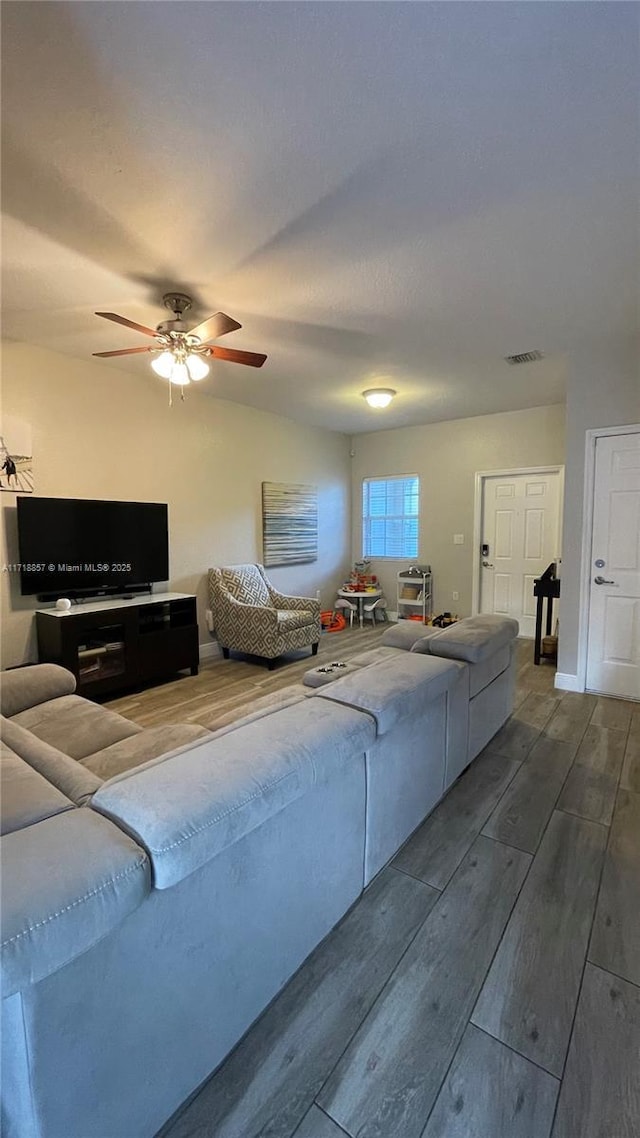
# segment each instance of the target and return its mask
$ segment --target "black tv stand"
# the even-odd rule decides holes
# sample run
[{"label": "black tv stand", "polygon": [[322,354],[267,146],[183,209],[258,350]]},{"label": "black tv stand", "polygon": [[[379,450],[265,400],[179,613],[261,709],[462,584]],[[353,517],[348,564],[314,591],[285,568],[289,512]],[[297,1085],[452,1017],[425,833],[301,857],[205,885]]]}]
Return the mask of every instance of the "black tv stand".
[{"label": "black tv stand", "polygon": [[[132,600],[135,596],[152,594],[152,583],[146,583],[106,586],[102,588],[91,588],[75,590],[69,590],[63,595],[74,604],[81,604],[108,599],[115,599]],[[63,596],[61,591],[37,594],[37,600],[43,603],[52,602]]]},{"label": "black tv stand", "polygon": [[36,610],[36,621],[39,661],[61,664],[76,676],[78,692],[90,698],[139,687],[187,668],[197,676],[199,664],[198,632],[195,595],[160,593],[142,597],[97,600],[75,605],[68,611],[60,612],[54,608]]}]

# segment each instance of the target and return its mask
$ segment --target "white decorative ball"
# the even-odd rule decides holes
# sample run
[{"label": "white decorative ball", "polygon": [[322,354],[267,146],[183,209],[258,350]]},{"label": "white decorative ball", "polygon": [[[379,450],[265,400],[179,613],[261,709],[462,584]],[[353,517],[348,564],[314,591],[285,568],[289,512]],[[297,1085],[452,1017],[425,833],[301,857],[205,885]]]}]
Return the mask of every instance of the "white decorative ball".
[{"label": "white decorative ball", "polygon": [[69,611],[71,608],[71,603],[70,599],[66,598],[59,598],[56,602],[55,608],[59,611]]}]

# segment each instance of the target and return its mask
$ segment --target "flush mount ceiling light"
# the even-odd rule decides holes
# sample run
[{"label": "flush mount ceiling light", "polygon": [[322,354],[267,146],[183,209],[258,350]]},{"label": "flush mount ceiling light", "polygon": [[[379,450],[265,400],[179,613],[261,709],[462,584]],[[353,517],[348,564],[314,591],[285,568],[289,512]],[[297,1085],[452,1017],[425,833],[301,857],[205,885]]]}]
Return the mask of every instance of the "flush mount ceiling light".
[{"label": "flush mount ceiling light", "polygon": [[388,388],[374,388],[362,392],[362,395],[371,407],[379,409],[387,407],[396,394],[395,390]]}]

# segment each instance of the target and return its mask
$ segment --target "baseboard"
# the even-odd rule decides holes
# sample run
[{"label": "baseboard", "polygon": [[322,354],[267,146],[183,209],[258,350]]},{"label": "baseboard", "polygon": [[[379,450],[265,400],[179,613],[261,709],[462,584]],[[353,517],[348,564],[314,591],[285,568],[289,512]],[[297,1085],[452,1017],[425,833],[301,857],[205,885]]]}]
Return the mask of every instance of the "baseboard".
[{"label": "baseboard", "polygon": [[199,645],[199,655],[201,661],[209,659],[218,658],[222,655],[220,647],[217,641],[212,641],[214,640]]},{"label": "baseboard", "polygon": [[555,688],[561,690],[575,692],[584,692],[584,686],[580,681],[577,675],[573,674],[565,674],[556,672],[554,684]]}]

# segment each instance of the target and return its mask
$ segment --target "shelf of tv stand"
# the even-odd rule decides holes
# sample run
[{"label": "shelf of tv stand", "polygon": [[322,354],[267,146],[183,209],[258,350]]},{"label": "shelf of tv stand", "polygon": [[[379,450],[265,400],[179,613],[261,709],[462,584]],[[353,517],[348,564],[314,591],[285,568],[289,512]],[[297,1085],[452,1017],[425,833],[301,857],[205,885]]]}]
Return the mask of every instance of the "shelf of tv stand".
[{"label": "shelf of tv stand", "polygon": [[196,676],[199,664],[198,632],[195,595],[175,593],[158,593],[123,599],[111,598],[80,603],[63,612],[53,608],[36,610],[36,624],[39,660],[62,665],[76,675],[78,693],[91,697],[97,697],[143,685],[187,668]]}]

